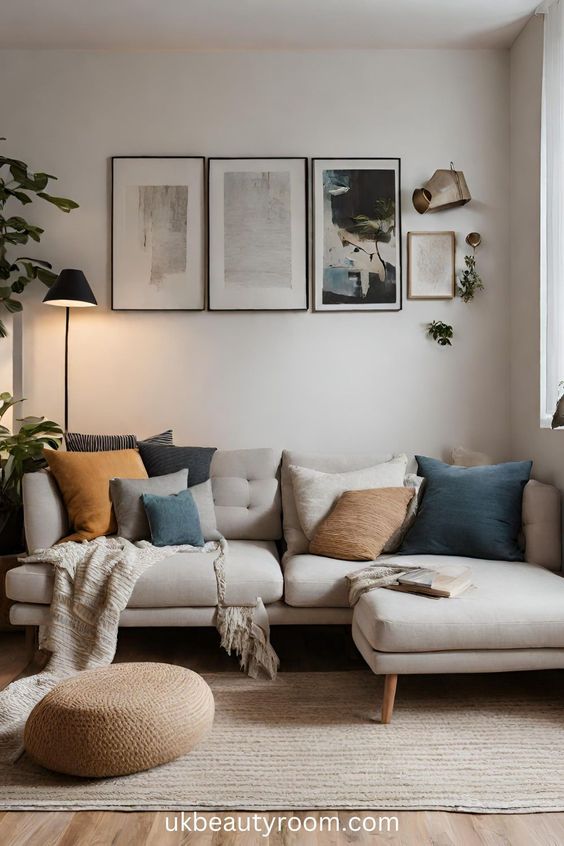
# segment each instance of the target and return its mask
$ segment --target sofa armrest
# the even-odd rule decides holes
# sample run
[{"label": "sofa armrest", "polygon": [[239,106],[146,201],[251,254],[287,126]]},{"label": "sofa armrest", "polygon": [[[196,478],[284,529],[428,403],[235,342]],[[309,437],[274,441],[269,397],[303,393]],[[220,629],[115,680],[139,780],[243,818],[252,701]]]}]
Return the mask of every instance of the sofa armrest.
[{"label": "sofa armrest", "polygon": [[528,562],[537,564],[554,571],[561,571],[561,546],[562,542],[561,527],[561,492],[555,487],[531,479],[524,488],[522,511],[522,522],[525,541],[525,558]]},{"label": "sofa armrest", "polygon": [[55,479],[49,471],[43,470],[35,473],[24,474],[22,485],[22,489],[24,509],[24,524],[27,550],[30,552],[51,547],[63,537],[68,534],[68,522],[67,513]]}]

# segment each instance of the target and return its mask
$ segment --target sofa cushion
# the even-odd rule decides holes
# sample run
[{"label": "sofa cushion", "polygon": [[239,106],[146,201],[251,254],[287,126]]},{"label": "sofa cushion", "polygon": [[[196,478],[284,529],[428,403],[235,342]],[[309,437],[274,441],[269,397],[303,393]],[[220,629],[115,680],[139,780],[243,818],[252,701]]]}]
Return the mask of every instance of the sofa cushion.
[{"label": "sofa cushion", "polygon": [[212,486],[218,530],[228,539],[279,540],[282,534],[279,482],[278,478],[281,455],[280,451],[268,448],[219,451],[214,454],[211,465]]},{"label": "sofa cushion", "polygon": [[424,494],[417,518],[405,537],[399,552],[403,554],[431,554],[461,556],[469,556],[480,559],[524,561],[523,551],[518,542],[522,521],[523,490],[529,479],[532,461],[510,462],[494,465],[470,467],[451,466],[432,458],[416,456],[419,474],[425,478]]},{"label": "sofa cushion", "polygon": [[380,555],[386,543],[400,528],[405,520],[407,508],[414,495],[414,490],[406,487],[385,487],[377,489],[344,491],[331,512],[318,528],[310,544],[310,553],[340,559],[372,561]]},{"label": "sofa cushion", "polygon": [[370,467],[389,460],[394,456],[390,454],[358,454],[354,455],[311,453],[285,450],[282,455],[281,479],[282,501],[282,507],[284,523],[284,536],[289,554],[307,553],[309,546],[309,541],[302,529],[296,507],[289,467],[295,465],[327,473],[341,473]]},{"label": "sofa cushion", "polygon": [[345,578],[347,574],[363,566],[361,563],[341,560],[328,557],[309,554],[302,554],[293,556],[285,555],[284,564],[285,603],[295,607],[348,607],[348,589]]},{"label": "sofa cushion", "polygon": [[[366,593],[359,600],[354,611],[354,618],[366,639],[374,649],[384,652],[422,652],[450,650],[520,649],[548,647],[564,648],[564,578],[533,564],[426,555],[408,557],[409,561],[425,567],[440,569],[442,565],[456,563],[471,567],[474,586],[457,598],[439,599],[381,589]],[[401,564],[403,558],[394,556],[391,560]]]},{"label": "sofa cushion", "polygon": [[303,532],[310,541],[341,495],[347,491],[356,491],[387,487],[401,487],[404,481],[408,459],[404,454],[378,465],[344,473],[327,473],[294,465],[289,466],[296,507]]},{"label": "sofa cushion", "polygon": [[[213,607],[217,602],[216,580],[213,565],[217,553],[198,553],[181,553],[162,560],[145,571],[135,585],[128,607],[146,608],[163,607]],[[231,604],[253,605],[259,595],[266,605],[281,599],[283,592],[283,580],[275,544],[271,542],[247,541],[229,541],[229,554],[226,561],[226,601]],[[6,594],[13,600],[28,603],[49,604],[51,600],[53,577],[51,564],[23,564],[8,572],[6,580]]]},{"label": "sofa cushion", "polygon": [[115,534],[117,525],[110,497],[110,479],[118,477],[133,479],[147,479],[147,472],[136,449],[93,452],[60,452],[45,448],[43,454],[59,488],[66,507],[69,523],[74,531],[64,539],[71,541],[89,540],[102,535]]}]

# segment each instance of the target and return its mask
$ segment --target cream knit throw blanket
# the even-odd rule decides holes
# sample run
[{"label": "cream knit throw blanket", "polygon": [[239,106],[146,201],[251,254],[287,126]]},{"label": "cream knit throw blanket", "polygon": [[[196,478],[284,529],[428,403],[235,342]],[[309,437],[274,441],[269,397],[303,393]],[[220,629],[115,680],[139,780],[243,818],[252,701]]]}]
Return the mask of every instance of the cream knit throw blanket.
[{"label": "cream knit throw blanket", "polygon": [[[51,656],[44,670],[38,674],[15,681],[0,693],[0,760],[13,761],[21,754],[23,731],[28,716],[35,704],[59,681],[83,671],[110,664],[115,656],[120,613],[126,607],[136,582],[145,570],[164,558],[179,552],[202,552],[201,548],[186,546],[155,547],[147,541],[133,543],[122,538],[101,537],[89,542],[67,542],[45,550],[40,550],[22,560],[28,563],[47,562],[54,567],[54,582],[50,616],[42,646]],[[241,667],[254,678],[262,671],[272,679],[276,676],[279,660],[270,643],[268,618],[261,600],[253,607],[230,607],[225,605],[225,560],[228,553],[227,541],[222,540],[205,544],[204,552],[218,551],[214,563],[218,593],[217,628],[221,636],[221,644],[230,655],[233,650],[240,658]]]},{"label": "cream knit throw blanket", "polygon": [[420,569],[420,566],[406,564],[398,565],[392,564],[387,560],[373,562],[361,569],[350,573],[346,575],[349,588],[349,606],[354,607],[361,596],[365,593],[391,584],[397,580],[399,576],[403,575],[410,571]]}]

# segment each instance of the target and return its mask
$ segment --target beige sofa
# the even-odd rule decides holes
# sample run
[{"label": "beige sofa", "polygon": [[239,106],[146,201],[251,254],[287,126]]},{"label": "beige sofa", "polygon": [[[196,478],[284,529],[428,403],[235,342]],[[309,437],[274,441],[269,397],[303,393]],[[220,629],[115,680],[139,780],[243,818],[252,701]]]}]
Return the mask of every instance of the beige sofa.
[{"label": "beige sofa", "polygon": [[[456,558],[472,567],[476,588],[453,600],[435,600],[378,589],[362,596],[353,612],[348,605],[346,575],[361,564],[311,555],[296,512],[288,466],[296,464],[327,472],[342,472],[371,466],[390,457],[381,455],[333,456],[259,449],[217,452],[212,462],[211,472],[218,527],[229,541],[230,553],[227,566],[228,602],[251,605],[261,596],[272,624],[351,624],[355,643],[373,672],[386,676],[383,720],[390,720],[398,674],[522,670],[564,667],[564,579],[557,575],[561,561],[560,494],[555,488],[532,481],[526,486],[523,501],[523,530],[527,562],[519,563]],[[137,583],[119,623],[123,626],[213,626],[217,599],[212,554],[175,555],[146,571]],[[51,473],[44,471],[24,478],[24,495],[27,541],[30,549],[49,547],[67,532],[66,513]],[[8,572],[5,592],[15,603],[11,609],[11,623],[33,628],[47,621],[53,579],[48,565],[24,564]],[[434,556],[410,556],[408,560],[440,567],[454,559]]]}]

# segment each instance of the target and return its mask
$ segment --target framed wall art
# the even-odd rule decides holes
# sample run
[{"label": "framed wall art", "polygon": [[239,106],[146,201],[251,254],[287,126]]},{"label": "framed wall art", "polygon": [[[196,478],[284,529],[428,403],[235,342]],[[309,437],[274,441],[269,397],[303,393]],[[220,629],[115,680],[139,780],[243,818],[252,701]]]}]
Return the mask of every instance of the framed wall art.
[{"label": "framed wall art", "polygon": [[308,309],[307,158],[210,158],[208,174],[208,264],[208,306],[210,310],[261,310],[304,310]]},{"label": "framed wall art", "polygon": [[387,311],[400,310],[402,306],[401,263],[400,158],[313,159],[314,244],[314,311]]},{"label": "framed wall art", "polygon": [[443,231],[441,232],[409,232],[407,236],[408,278],[408,299],[452,299],[455,295],[455,231]]},{"label": "framed wall art", "polygon": [[112,162],[112,310],[202,310],[205,306],[205,265],[204,250],[205,240],[204,157],[161,157],[145,156],[141,157],[113,157]]}]

